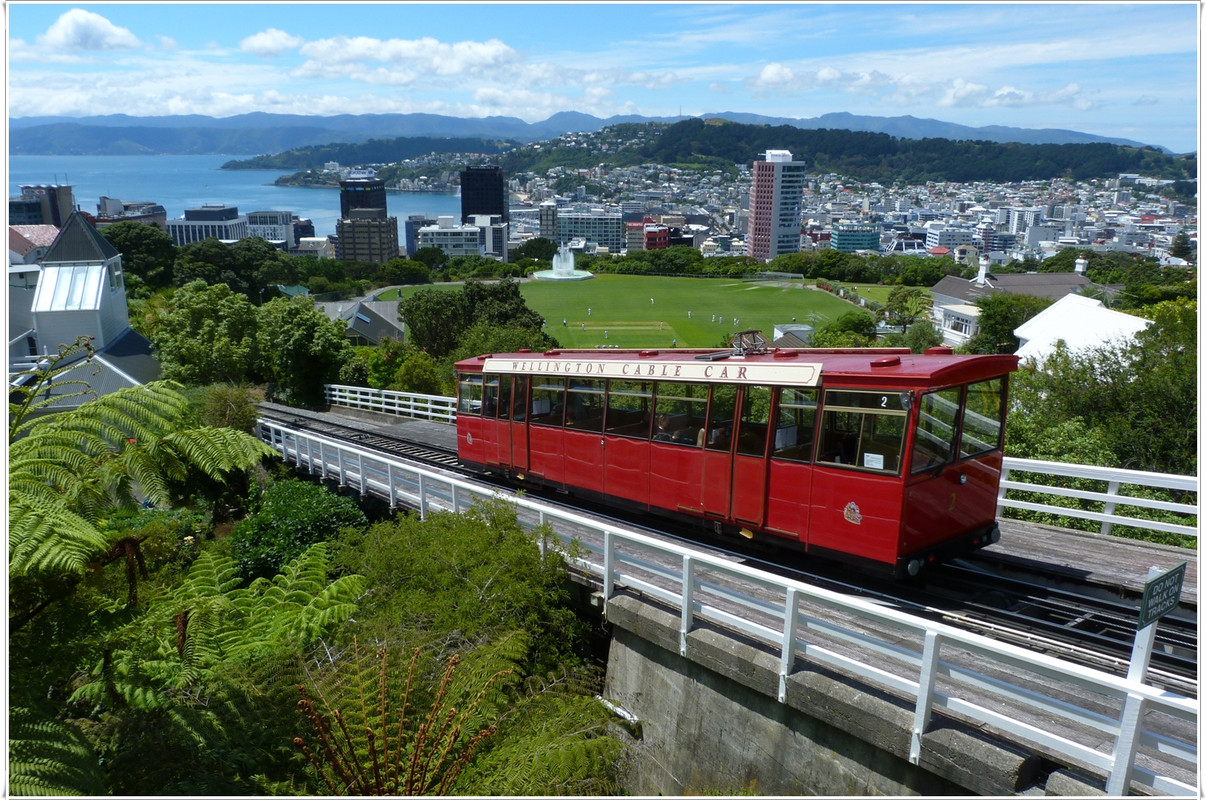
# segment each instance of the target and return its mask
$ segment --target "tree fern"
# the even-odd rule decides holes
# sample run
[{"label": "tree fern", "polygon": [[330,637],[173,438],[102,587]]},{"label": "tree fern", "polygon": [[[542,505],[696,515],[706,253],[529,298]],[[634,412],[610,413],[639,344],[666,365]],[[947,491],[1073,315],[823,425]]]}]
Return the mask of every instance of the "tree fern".
[{"label": "tree fern", "polygon": [[29,707],[11,706],[9,710],[8,766],[9,772],[8,794],[13,795],[38,796],[76,796],[105,794],[106,790],[98,756],[81,732],[76,728]]},{"label": "tree fern", "polygon": [[246,469],[274,451],[248,434],[228,429],[184,427],[188,403],[178,386],[163,381],[124,389],[90,401],[78,408],[48,416],[30,416],[42,404],[31,399],[60,369],[52,369],[16,403],[10,403],[9,456],[9,575],[20,575],[50,570],[83,573],[91,556],[106,550],[105,538],[94,526],[101,513],[116,506],[134,506],[139,495],[164,505],[169,499],[169,484],[185,480],[191,468],[218,480],[231,471]]}]

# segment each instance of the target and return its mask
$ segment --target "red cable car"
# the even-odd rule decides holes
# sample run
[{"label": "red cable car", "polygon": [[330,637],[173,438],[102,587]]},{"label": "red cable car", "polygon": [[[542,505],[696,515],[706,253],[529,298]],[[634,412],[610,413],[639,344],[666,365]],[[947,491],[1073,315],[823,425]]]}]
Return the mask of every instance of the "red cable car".
[{"label": "red cable car", "polygon": [[774,538],[828,558],[851,562],[899,577],[918,574],[925,564],[997,541],[996,502],[1000,478],[1008,380],[1019,359],[1011,355],[956,355],[948,348],[933,348],[920,355],[905,349],[769,349],[757,330],[735,335],[733,350],[560,350],[484,355],[458,363],[458,455],[468,467],[646,511],[682,515],[711,523],[715,531]]}]

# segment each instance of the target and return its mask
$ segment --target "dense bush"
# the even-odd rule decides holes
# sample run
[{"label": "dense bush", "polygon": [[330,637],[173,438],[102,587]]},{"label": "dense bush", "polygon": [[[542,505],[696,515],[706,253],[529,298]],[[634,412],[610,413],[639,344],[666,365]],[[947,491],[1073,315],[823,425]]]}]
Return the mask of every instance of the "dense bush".
[{"label": "dense bush", "polygon": [[367,518],[353,500],[332,493],[320,485],[299,481],[280,481],[270,485],[259,500],[253,514],[236,525],[230,536],[231,552],[237,563],[241,574],[244,578],[270,577],[278,573],[283,565],[303,553],[310,545],[333,538],[344,528],[367,524]]}]

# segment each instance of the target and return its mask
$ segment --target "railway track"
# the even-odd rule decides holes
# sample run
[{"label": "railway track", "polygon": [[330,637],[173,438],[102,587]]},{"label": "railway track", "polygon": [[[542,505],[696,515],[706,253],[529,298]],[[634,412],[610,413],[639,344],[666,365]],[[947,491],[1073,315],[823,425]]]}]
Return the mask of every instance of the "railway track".
[{"label": "railway track", "polygon": [[[852,584],[849,571],[827,566],[798,566],[799,556],[778,559],[764,547],[730,539],[701,542],[697,526],[665,524],[656,529],[647,527],[648,515],[628,515],[590,503],[574,503],[574,508],[654,535],[705,546],[768,571],[894,605],[904,611],[1067,660],[1123,675],[1127,672],[1137,621],[1138,606],[1044,585],[1040,574],[1030,581],[1000,576],[964,562],[948,564],[928,573],[923,581],[892,582],[861,578]],[[301,415],[278,406],[261,408],[263,417],[434,467],[462,472],[455,451],[432,444],[425,444],[312,415]],[[1148,682],[1189,697],[1197,697],[1197,621],[1170,614],[1159,622]],[[554,504],[567,505],[563,494],[527,487],[528,492]]]}]

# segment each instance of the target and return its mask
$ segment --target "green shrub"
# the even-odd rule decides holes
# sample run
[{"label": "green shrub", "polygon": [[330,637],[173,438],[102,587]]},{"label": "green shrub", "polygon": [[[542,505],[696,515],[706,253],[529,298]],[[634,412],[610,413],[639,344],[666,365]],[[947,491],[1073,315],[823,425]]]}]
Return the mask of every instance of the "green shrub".
[{"label": "green shrub", "polygon": [[270,485],[258,502],[255,512],[236,526],[230,536],[231,552],[244,578],[271,577],[278,573],[283,565],[303,553],[310,545],[332,538],[343,529],[367,524],[367,518],[354,501],[331,492],[320,485],[299,481],[280,481]]}]

